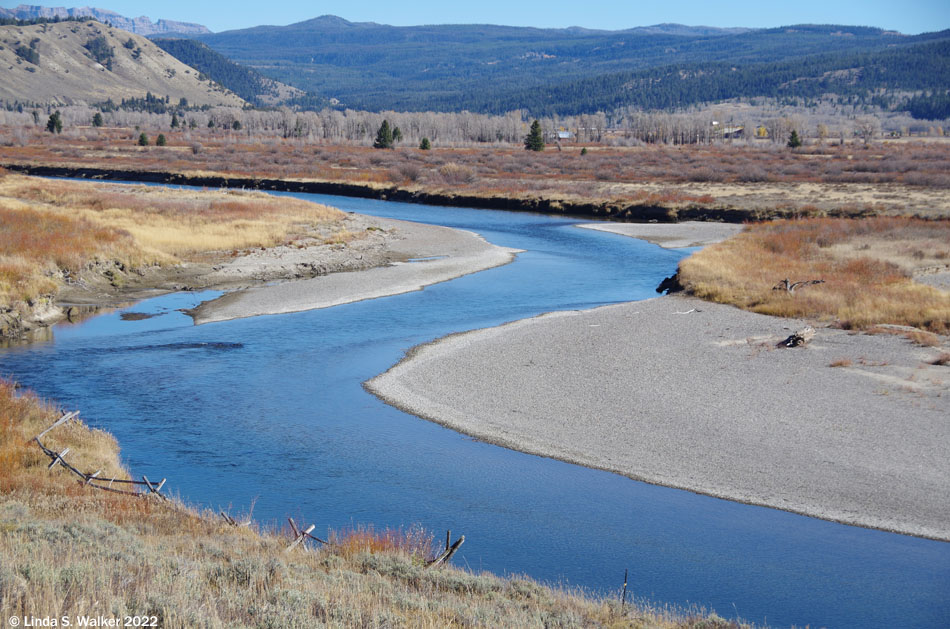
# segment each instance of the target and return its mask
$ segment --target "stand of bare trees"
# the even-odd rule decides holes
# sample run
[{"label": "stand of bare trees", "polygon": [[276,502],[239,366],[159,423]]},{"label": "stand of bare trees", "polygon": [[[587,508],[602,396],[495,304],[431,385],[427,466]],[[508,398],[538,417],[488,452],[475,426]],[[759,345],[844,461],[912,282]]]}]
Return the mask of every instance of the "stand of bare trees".
[{"label": "stand of bare trees", "polygon": [[[793,129],[801,138],[812,138],[819,142],[858,139],[867,143],[886,135],[943,135],[943,125],[912,120],[907,114],[887,113],[859,115],[854,111],[830,106],[815,110],[788,108],[770,104],[751,106],[738,103],[727,103],[673,113],[621,109],[614,112],[540,118],[547,141],[560,143],[608,143],[617,145],[654,144],[700,144],[754,138],[784,144]],[[139,128],[152,133],[178,131],[197,141],[209,134],[229,136],[234,142],[288,139],[315,144],[371,145],[383,119],[401,130],[402,146],[416,146],[425,137],[435,146],[460,147],[490,144],[521,145],[532,119],[526,112],[516,111],[503,115],[421,112],[370,112],[350,110],[294,111],[289,109],[259,110],[219,107],[207,110],[175,111],[177,129],[172,128],[173,111],[164,114],[130,111],[102,112],[105,127]],[[0,124],[8,129],[2,142],[22,143],[16,130],[42,127],[55,109],[61,112],[66,137],[96,132],[90,128],[97,108],[81,105],[36,106],[17,111],[0,109]]]}]

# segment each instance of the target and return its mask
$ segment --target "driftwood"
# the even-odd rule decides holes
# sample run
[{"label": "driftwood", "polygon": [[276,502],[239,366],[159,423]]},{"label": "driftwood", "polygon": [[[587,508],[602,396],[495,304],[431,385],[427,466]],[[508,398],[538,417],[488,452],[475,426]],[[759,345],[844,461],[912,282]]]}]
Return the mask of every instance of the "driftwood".
[{"label": "driftwood", "polygon": [[779,347],[789,348],[798,347],[807,344],[815,335],[815,329],[809,326],[797,331],[776,345]]},{"label": "driftwood", "polygon": [[680,282],[678,272],[673,275],[664,279],[656,289],[656,293],[663,293],[670,294],[683,291],[685,289]]},{"label": "driftwood", "polygon": [[785,278],[773,287],[772,290],[784,290],[790,293],[795,291],[796,289],[811,285],[820,284],[826,282],[823,280],[808,280],[791,283],[789,279]]}]

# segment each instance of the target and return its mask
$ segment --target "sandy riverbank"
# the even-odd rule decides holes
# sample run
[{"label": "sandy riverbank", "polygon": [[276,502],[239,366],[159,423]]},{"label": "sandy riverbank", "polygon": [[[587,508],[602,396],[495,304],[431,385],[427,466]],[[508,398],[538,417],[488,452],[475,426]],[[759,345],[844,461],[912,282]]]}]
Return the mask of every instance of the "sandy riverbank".
[{"label": "sandy riverbank", "polygon": [[[378,233],[386,235],[382,243],[361,249],[358,242],[349,250],[347,259],[361,265],[365,254],[377,258],[371,267],[344,273],[333,273],[296,281],[254,287],[232,292],[201,305],[190,313],[197,324],[268,314],[280,314],[326,307],[418,290],[429,285],[511,262],[518,251],[490,244],[478,235],[466,231],[389,219],[361,217],[363,221],[372,221]],[[262,252],[273,264],[282,265],[281,252]],[[218,277],[227,278],[228,268],[217,270]],[[254,268],[255,260],[245,261],[241,264]]]},{"label": "sandy riverbank", "polygon": [[17,322],[21,339],[41,338],[52,324],[67,318],[72,321],[97,313],[101,308],[124,306],[139,300],[170,292],[201,290],[224,290],[226,294],[189,311],[197,324],[267,314],[285,313],[332,306],[421,289],[425,286],[511,262],[519,250],[495,246],[474,233],[442,227],[349,213],[339,225],[334,224],[333,232],[354,235],[349,241],[322,245],[317,238],[308,246],[279,246],[247,252],[232,258],[213,257],[210,262],[192,261],[172,266],[123,269],[108,263],[89,269],[80,280],[62,286],[54,300],[35,305],[29,316]]},{"label": "sandy riverbank", "polygon": [[694,221],[687,221],[679,223],[591,223],[579,224],[578,227],[617,234],[645,240],[666,248],[681,248],[705,246],[723,240],[740,232],[744,228],[741,224]]},{"label": "sandy riverbank", "polygon": [[[776,343],[804,325],[802,321],[769,317],[691,298],[673,296],[579,312],[555,313],[490,329],[455,335],[416,349],[400,364],[366,384],[369,389],[390,403],[464,433],[511,448],[615,472],[644,481],[863,526],[950,541],[950,368],[929,363],[949,347],[919,347],[898,336],[856,334],[820,327],[814,340],[804,348],[776,349]],[[666,225],[651,237],[673,238],[677,225]],[[716,235],[688,233],[683,239],[699,243]]]}]

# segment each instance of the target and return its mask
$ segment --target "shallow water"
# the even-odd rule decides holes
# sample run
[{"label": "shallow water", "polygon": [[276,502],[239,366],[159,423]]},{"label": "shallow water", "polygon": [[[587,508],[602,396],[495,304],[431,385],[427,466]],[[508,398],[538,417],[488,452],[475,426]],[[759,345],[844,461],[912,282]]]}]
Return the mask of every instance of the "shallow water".
[{"label": "shallow water", "polygon": [[0,351],[0,372],[82,414],[87,421],[115,434],[134,473],[169,479],[167,486],[189,501],[241,514],[254,502],[254,517],[269,523],[290,516],[322,529],[357,524],[398,527],[418,523],[442,536],[447,528],[467,536],[455,563],[499,573],[525,573],[545,581],[615,593],[629,568],[632,594],[662,603],[701,604],[721,615],[777,625],[852,627],[944,627],[950,625],[950,544],[856,528],[631,481],[622,477],[511,451],[474,440],[389,407],[363,390],[361,383],[390,367],[411,347],[452,332],[490,326],[553,310],[576,309],[655,296],[653,289],[684,254],[620,236],[571,227],[574,221],[528,214],[442,208],[313,195],[295,195],[363,213],[467,228],[498,244],[527,250],[512,264],[429,287],[422,291],[308,312],[194,326],[177,308],[187,308],[215,294],[171,294],[124,310],[158,314],[142,320],[122,320],[120,311],[54,330],[52,341]]}]

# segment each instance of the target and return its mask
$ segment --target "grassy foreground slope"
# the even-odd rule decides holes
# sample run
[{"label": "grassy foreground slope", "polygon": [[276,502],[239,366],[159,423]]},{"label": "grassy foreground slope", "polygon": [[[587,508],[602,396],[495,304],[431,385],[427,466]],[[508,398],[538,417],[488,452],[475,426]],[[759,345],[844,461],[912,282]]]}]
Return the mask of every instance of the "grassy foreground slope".
[{"label": "grassy foreground slope", "polygon": [[[548,588],[527,579],[477,575],[451,567],[427,569],[424,564],[431,550],[431,538],[415,529],[377,533],[367,529],[330,534],[331,546],[321,549],[296,548],[288,552],[289,537],[251,524],[232,526],[212,513],[202,513],[176,502],[111,493],[87,487],[59,465],[47,472],[49,460],[31,439],[54,423],[60,413],[31,394],[18,395],[11,383],[0,381],[0,616],[122,616],[129,614],[156,616],[161,627],[474,627],[736,627],[716,617],[689,617],[627,605]],[[102,476],[129,477],[120,461],[114,438],[79,422],[68,422],[42,438],[46,446],[58,452],[69,447],[68,462],[87,473],[102,468]]]}]

